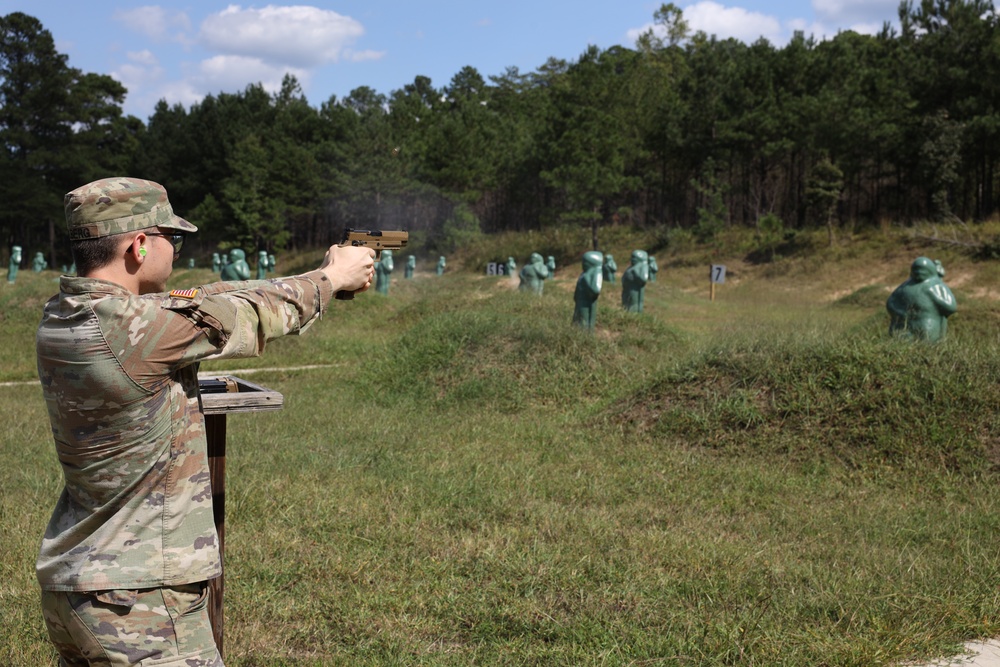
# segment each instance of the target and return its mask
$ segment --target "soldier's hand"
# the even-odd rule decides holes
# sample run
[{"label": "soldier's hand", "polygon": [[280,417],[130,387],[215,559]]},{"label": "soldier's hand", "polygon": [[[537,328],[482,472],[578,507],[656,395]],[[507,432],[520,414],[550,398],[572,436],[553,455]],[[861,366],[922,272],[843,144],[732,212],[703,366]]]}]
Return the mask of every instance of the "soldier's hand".
[{"label": "soldier's hand", "polygon": [[369,288],[374,277],[374,263],[375,251],[370,248],[334,245],[329,248],[319,269],[326,273],[332,284],[335,292],[343,290],[353,292],[365,291]]}]

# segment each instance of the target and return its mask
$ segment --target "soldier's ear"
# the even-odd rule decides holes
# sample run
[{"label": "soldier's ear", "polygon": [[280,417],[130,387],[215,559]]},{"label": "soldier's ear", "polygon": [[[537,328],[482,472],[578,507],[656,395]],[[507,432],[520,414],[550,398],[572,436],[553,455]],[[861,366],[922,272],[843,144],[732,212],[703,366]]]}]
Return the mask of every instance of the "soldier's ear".
[{"label": "soldier's ear", "polygon": [[142,233],[138,233],[131,241],[126,248],[125,256],[129,256],[136,261],[141,262],[147,253],[145,246],[146,235]]}]

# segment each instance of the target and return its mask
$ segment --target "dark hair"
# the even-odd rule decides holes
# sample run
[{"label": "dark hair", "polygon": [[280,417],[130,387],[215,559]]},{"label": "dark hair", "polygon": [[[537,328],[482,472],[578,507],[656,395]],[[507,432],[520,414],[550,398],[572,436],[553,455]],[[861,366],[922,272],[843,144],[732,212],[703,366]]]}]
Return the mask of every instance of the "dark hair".
[{"label": "dark hair", "polygon": [[105,267],[113,261],[118,253],[122,243],[123,235],[116,234],[87,239],[71,241],[71,249],[76,267],[77,275],[85,276],[98,269]]}]

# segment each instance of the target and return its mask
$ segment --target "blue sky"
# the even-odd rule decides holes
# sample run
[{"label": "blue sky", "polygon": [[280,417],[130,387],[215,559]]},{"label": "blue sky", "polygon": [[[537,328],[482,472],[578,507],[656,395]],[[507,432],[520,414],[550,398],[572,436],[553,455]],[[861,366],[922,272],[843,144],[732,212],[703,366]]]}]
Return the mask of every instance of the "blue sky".
[{"label": "blue sky", "polygon": [[[53,36],[58,50],[69,57],[69,64],[84,71],[109,74],[129,88],[124,110],[146,121],[159,98],[189,106],[208,94],[240,91],[252,82],[274,91],[287,71],[297,76],[310,103],[317,106],[334,95],[340,98],[362,85],[387,95],[422,75],[430,77],[434,86],[441,89],[463,66],[474,66],[484,77],[503,74],[509,66],[526,73],[537,70],[550,56],[574,61],[590,44],[603,48],[618,45],[632,47],[662,3],[631,0],[577,0],[570,2],[515,0],[480,2],[473,0],[301,0],[301,4],[241,4],[212,0],[166,0],[155,5],[121,0],[0,0],[0,14],[20,11],[36,17]],[[821,39],[847,29],[876,33],[886,20],[895,24],[899,0],[818,0],[794,2],[783,0],[675,0],[693,30],[752,42],[761,36],[782,47],[796,29]]]}]

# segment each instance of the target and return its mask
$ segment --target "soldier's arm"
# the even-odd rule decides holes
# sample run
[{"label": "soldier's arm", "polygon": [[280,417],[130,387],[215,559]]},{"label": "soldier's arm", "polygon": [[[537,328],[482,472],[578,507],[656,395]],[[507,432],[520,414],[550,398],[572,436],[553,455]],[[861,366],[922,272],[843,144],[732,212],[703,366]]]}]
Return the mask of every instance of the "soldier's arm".
[{"label": "soldier's arm", "polygon": [[244,283],[218,283],[188,290],[175,290],[168,295],[148,295],[133,301],[134,316],[121,318],[125,325],[118,331],[106,332],[112,349],[131,358],[130,373],[135,381],[144,386],[147,377],[151,383],[165,373],[207,359],[252,357],[261,355],[267,342],[281,336],[301,333],[320,317],[334,293],[329,279],[319,270],[305,275],[268,281],[248,281]]}]

